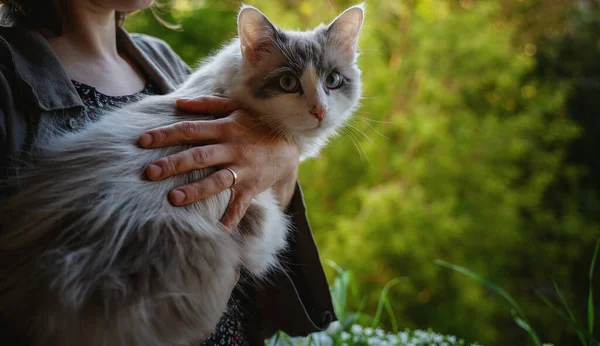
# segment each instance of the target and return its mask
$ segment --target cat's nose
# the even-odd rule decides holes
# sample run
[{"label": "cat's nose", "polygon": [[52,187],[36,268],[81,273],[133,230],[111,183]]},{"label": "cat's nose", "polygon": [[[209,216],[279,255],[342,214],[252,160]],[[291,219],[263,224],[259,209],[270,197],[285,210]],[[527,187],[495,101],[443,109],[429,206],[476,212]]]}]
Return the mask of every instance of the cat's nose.
[{"label": "cat's nose", "polygon": [[320,104],[316,104],[314,105],[313,105],[310,111],[310,113],[314,115],[319,121],[322,121],[327,110],[327,109],[324,105]]}]

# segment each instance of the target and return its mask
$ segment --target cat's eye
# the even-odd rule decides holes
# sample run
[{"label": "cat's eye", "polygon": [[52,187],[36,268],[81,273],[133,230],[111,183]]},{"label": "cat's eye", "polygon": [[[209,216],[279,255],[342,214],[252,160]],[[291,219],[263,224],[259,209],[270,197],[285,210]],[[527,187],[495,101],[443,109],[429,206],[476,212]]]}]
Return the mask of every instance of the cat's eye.
[{"label": "cat's eye", "polygon": [[331,72],[327,77],[325,81],[327,88],[332,89],[336,89],[342,86],[343,82],[343,78],[342,75],[337,72]]},{"label": "cat's eye", "polygon": [[292,75],[288,74],[280,78],[279,82],[280,86],[284,91],[289,92],[294,92],[297,90],[298,86],[298,82],[296,77]]}]

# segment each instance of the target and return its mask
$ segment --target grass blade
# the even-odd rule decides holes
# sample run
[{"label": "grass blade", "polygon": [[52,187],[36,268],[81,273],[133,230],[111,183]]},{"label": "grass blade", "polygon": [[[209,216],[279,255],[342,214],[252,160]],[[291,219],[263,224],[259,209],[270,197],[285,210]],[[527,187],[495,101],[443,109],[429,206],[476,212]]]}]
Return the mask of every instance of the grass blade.
[{"label": "grass blade", "polygon": [[363,298],[358,304],[358,309],[354,312],[349,311],[349,302],[358,302],[360,297],[358,289],[358,285],[356,285],[354,273],[352,271],[346,270],[333,261],[327,259],[327,264],[336,271],[337,275],[330,286],[330,290],[334,307],[334,310],[338,318],[338,321],[342,324],[343,328],[349,328],[352,324],[369,319],[370,324],[373,318],[361,312],[365,305],[366,302]]},{"label": "grass blade", "polygon": [[332,260],[326,260],[326,263],[338,273],[338,275],[341,275],[344,271],[344,269],[337,264],[337,263]]},{"label": "grass blade", "polygon": [[[529,333],[535,345],[540,346],[542,345],[540,340],[536,333],[530,326],[521,308],[513,298],[505,291],[491,282],[485,279],[473,272],[463,267],[458,266],[442,260],[436,259],[435,263],[443,267],[462,273],[483,284],[502,297],[510,304],[517,313],[515,316],[515,322]],[[523,327],[527,325],[527,329]]]},{"label": "grass blade", "polygon": [[394,334],[398,334],[399,330],[398,329],[397,321],[394,314],[393,309],[390,303],[388,298],[386,296],[385,303],[386,311],[387,311],[390,318],[390,322],[392,327],[392,330]]},{"label": "grass blade", "polygon": [[[583,327],[575,321],[570,318],[566,315],[551,302],[542,294],[536,292],[542,301],[552,309],[568,323],[577,331],[578,335],[580,335],[580,339],[584,337],[584,336],[588,339],[590,344],[599,345],[598,341],[590,334],[585,330],[585,327]],[[583,345],[589,344],[584,341],[586,340],[581,340]]]},{"label": "grass blade", "polygon": [[516,324],[527,332],[532,338],[533,342],[537,345],[541,346],[541,343],[533,329],[529,324],[529,323],[522,319],[515,311],[515,309],[511,309],[511,313],[513,316],[514,320]]},{"label": "grass blade", "polygon": [[[579,326],[579,324],[567,301],[555,280],[553,283],[556,292],[567,312],[573,325]],[[578,336],[582,343],[582,345],[587,346],[587,343],[583,335],[579,329],[577,332]],[[545,296],[541,298],[544,300]],[[546,304],[548,305],[549,300]],[[552,308],[552,305],[549,306]],[[559,309],[554,309],[557,310]]]},{"label": "grass blade", "polygon": [[386,300],[389,290],[395,285],[400,282],[403,278],[394,278],[387,283],[382,290],[380,296],[375,316],[372,324],[371,327],[374,328],[379,324],[382,311],[383,309],[385,299]]},{"label": "grass blade", "polygon": [[436,264],[453,270],[464,274],[481,283],[485,285],[492,290],[509,302],[514,309],[516,309],[520,316],[524,316],[523,311],[513,298],[505,291],[501,288],[495,285],[491,282],[485,279],[471,271],[463,267],[458,266],[442,260],[435,260]]},{"label": "grass blade", "polygon": [[334,262],[330,260],[326,263],[338,273],[333,283],[330,287],[335,313],[342,322],[346,319],[347,312],[346,311],[347,306],[348,290],[352,277],[351,273],[346,271]]},{"label": "grass blade", "polygon": [[593,292],[593,285],[592,280],[599,248],[600,248],[600,239],[598,239],[596,245],[589,272],[589,283],[588,306],[588,333],[593,336],[594,322],[594,315]]}]

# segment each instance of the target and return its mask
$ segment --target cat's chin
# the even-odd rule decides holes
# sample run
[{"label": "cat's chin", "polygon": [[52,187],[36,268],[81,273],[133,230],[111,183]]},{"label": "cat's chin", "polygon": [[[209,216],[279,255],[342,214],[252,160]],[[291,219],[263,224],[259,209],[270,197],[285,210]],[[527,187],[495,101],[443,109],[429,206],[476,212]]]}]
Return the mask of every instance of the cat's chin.
[{"label": "cat's chin", "polygon": [[331,126],[324,124],[323,122],[319,122],[319,123],[311,127],[309,127],[299,130],[300,135],[305,137],[307,138],[316,139],[320,137],[325,136],[327,132],[328,133]]}]

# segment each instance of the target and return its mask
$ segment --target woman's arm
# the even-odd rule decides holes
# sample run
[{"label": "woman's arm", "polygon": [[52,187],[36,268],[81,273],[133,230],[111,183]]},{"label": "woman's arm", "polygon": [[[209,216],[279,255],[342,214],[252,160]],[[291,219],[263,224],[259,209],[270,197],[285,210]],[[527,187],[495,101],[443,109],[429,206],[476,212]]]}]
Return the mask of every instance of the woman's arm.
[{"label": "woman's arm", "polygon": [[6,126],[4,113],[0,107],[0,153],[2,153],[2,158],[7,150],[6,145]]},{"label": "woman's arm", "polygon": [[[7,142],[7,128],[5,112],[4,110],[6,107],[5,103],[9,100],[7,99],[12,96],[8,87],[8,83],[4,75],[2,66],[0,64],[0,158],[4,158],[7,151],[8,150],[6,142]],[[0,165],[2,165],[3,161],[0,161]]]},{"label": "woman's arm", "polygon": [[16,109],[14,103],[14,97],[8,81],[7,74],[5,74],[5,67],[0,61],[0,198],[7,193],[8,186],[2,183],[2,181],[10,176],[11,172],[9,168],[11,164],[9,160],[13,157],[16,149],[10,144],[15,142],[9,137],[16,131],[11,131],[11,126],[16,126]]}]

